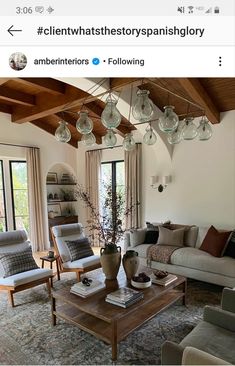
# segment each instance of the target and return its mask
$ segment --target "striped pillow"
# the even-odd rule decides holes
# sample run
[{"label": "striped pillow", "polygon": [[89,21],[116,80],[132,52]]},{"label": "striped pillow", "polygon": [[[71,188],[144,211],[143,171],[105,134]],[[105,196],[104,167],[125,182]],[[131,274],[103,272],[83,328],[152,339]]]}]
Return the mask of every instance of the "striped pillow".
[{"label": "striped pillow", "polygon": [[0,253],[0,261],[3,272],[3,278],[4,278],[20,273],[39,268],[36,263],[32,255],[32,249],[33,248],[29,247],[28,248],[22,251],[18,252],[4,253]]},{"label": "striped pillow", "polygon": [[76,260],[94,255],[92,248],[91,249],[90,244],[88,238],[82,238],[80,239],[79,239],[71,241],[66,241],[66,244],[70,253],[71,259],[71,261],[75,261]]}]

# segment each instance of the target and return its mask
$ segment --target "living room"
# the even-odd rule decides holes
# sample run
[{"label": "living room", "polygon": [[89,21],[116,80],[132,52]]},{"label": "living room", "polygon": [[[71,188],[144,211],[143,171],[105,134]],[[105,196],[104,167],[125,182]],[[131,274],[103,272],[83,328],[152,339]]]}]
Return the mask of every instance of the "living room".
[{"label": "living room", "polygon": [[[209,229],[212,225],[218,230],[233,232],[235,219],[235,127],[233,122],[235,117],[235,78],[189,78],[185,79],[155,78],[148,79],[132,78],[62,78],[58,79],[42,78],[1,79],[0,103],[2,131],[0,145],[0,159],[2,163],[2,188],[1,215],[2,231],[28,228],[23,218],[28,217],[30,228],[34,227],[29,236],[33,246],[34,256],[40,268],[41,264],[40,257],[55,249],[50,241],[50,220],[74,218],[86,228],[88,218],[86,205],[80,199],[60,199],[61,192],[54,189],[66,176],[73,180],[66,183],[76,191],[78,186],[87,189],[88,171],[95,168],[91,161],[87,170],[87,151],[99,152],[99,170],[107,163],[124,162],[122,176],[136,178],[132,184],[138,204],[138,217],[133,213],[131,228],[146,228],[146,222],[155,223],[170,222],[174,224],[193,225]],[[3,354],[0,363],[11,364],[85,364],[89,363],[106,364],[111,362],[110,347],[75,326],[60,321],[56,327],[51,327],[50,303],[43,285],[14,294],[16,307],[11,308],[7,301],[7,293],[1,290],[1,311]],[[206,305],[220,305],[223,286],[235,287],[215,280],[207,281],[192,275],[188,282],[188,308],[177,303],[148,322],[121,342],[119,349],[118,363],[133,364],[161,364],[160,349],[165,340],[179,342],[199,323]],[[163,114],[165,104],[173,105],[180,121],[193,116],[196,128],[204,114],[208,117],[211,134],[209,139],[201,142],[197,137],[174,144],[169,143],[169,135],[159,129],[159,120]],[[14,162],[28,163],[28,154],[31,149],[41,156],[38,182],[41,198],[33,199],[30,180],[25,183],[28,190],[29,201],[33,202],[27,212],[19,209],[23,201],[17,201],[17,185],[14,191]],[[104,136],[107,132],[103,125],[101,116],[111,89],[121,116],[121,125],[115,129],[116,142],[112,148],[108,147]],[[150,126],[148,121],[137,121],[132,114],[138,91],[147,89],[154,106]],[[83,107],[89,111],[89,117],[93,120],[96,143],[85,145],[81,140],[83,135],[74,128]],[[136,145],[141,152],[138,156],[138,170],[134,169],[128,162],[131,152],[123,146],[123,136],[131,132]],[[61,273],[60,282],[54,277],[54,291],[77,282],[75,273]],[[58,141],[55,136],[61,120],[67,121],[71,136],[67,143]],[[151,128],[156,137],[156,144],[146,143],[145,136]],[[101,192],[97,183],[90,186],[90,193]],[[95,253],[99,254],[100,244],[97,240],[93,243]],[[71,356],[70,352],[75,347],[82,349]],[[12,200],[20,206],[12,208]],[[59,214],[55,207],[59,200]],[[65,343],[58,347],[58,339]],[[124,245],[121,241],[122,251],[124,255]],[[31,322],[26,321],[31,313]],[[37,216],[39,210],[39,206],[42,214]],[[39,234],[35,228],[40,226]],[[125,182],[125,190],[129,188]],[[156,337],[158,341],[154,348]]]}]

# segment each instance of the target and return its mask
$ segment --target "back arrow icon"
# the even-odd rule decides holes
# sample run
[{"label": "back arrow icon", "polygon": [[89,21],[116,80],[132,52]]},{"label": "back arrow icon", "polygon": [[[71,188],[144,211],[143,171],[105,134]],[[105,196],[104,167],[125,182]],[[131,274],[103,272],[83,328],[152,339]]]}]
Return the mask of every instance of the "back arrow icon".
[{"label": "back arrow icon", "polygon": [[13,36],[15,35],[11,32],[21,32],[22,30],[17,29],[13,29],[13,24],[7,31],[9,32],[11,36]]}]

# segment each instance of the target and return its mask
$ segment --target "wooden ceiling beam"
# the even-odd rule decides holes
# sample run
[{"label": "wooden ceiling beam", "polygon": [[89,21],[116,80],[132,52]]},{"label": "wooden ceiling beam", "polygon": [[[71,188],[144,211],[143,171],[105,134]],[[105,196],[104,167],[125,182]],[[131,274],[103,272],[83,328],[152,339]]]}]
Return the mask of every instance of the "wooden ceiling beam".
[{"label": "wooden ceiling beam", "polygon": [[148,79],[134,78],[111,78],[110,81],[110,89],[113,90],[121,90],[132,85],[133,87],[137,87],[148,82]]},{"label": "wooden ceiling beam", "polygon": [[10,105],[4,104],[0,104],[0,112],[7,113],[7,114],[11,114],[12,112],[12,107]]},{"label": "wooden ceiling beam", "polygon": [[[48,120],[46,118],[42,118],[40,119],[34,120],[30,122],[32,124],[38,127],[48,133],[54,136],[55,136],[55,132],[57,127],[55,127],[50,124],[48,124]],[[78,147],[78,141],[76,139],[72,138],[71,139],[68,143],[69,144],[72,146],[76,148]]]},{"label": "wooden ceiling beam", "polygon": [[18,91],[3,85],[1,86],[0,87],[0,96],[1,100],[6,100],[4,101],[16,103],[25,106],[31,106],[29,107],[35,106],[35,98],[33,95]]},{"label": "wooden ceiling beam", "polygon": [[2,85],[6,83],[8,81],[12,79],[10,78],[0,78],[0,85]]},{"label": "wooden ceiling beam", "polygon": [[39,87],[40,90],[43,91],[58,95],[59,94],[64,94],[65,92],[65,83],[62,82],[55,79],[49,78],[19,78],[14,80],[18,81],[16,82],[26,85]]},{"label": "wooden ceiling beam", "polygon": [[220,122],[220,112],[216,105],[214,103],[211,98],[198,79],[194,78],[178,78],[178,81],[180,84],[195,103],[199,104],[205,111],[205,113],[209,121],[214,124]]},{"label": "wooden ceiling beam", "polygon": [[19,123],[23,123],[32,121],[36,119],[40,119],[50,115],[56,114],[56,113],[69,107],[72,108],[74,104],[76,104],[87,96],[87,93],[81,90],[71,86],[67,84],[66,89],[66,93],[63,95],[53,96],[48,93],[40,93],[36,98],[36,106],[30,108],[26,107],[20,107],[22,108],[17,107],[13,108],[12,122]]}]

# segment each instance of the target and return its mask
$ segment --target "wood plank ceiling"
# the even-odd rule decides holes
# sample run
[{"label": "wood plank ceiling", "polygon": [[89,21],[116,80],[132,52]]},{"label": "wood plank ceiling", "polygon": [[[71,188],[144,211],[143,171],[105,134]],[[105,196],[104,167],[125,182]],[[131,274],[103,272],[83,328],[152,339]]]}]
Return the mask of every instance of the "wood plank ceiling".
[{"label": "wood plank ceiling", "polygon": [[[79,112],[83,106],[88,110],[90,118],[93,120],[94,126],[93,132],[95,135],[97,144],[102,144],[102,137],[106,134],[106,130],[100,121],[100,117],[105,105],[103,101],[80,89],[60,81],[50,78],[0,78],[0,112],[11,114],[12,122],[20,124],[28,122],[49,133],[54,135],[59,122],[62,118],[67,121],[72,137],[68,143],[77,148],[77,144],[81,139],[81,135],[76,129],[76,122],[78,118],[74,112]],[[204,112],[212,123],[220,123],[220,112],[223,112],[235,109],[235,78],[153,78],[149,79],[131,78],[114,78],[109,80],[111,90],[121,92],[126,88],[131,88],[131,85],[150,91],[150,97],[156,106],[163,110],[164,105],[169,104],[175,106],[175,111],[181,118],[185,117],[189,112],[193,117],[201,116]],[[123,136],[136,128],[127,119],[122,116],[121,124],[115,132]]]}]

